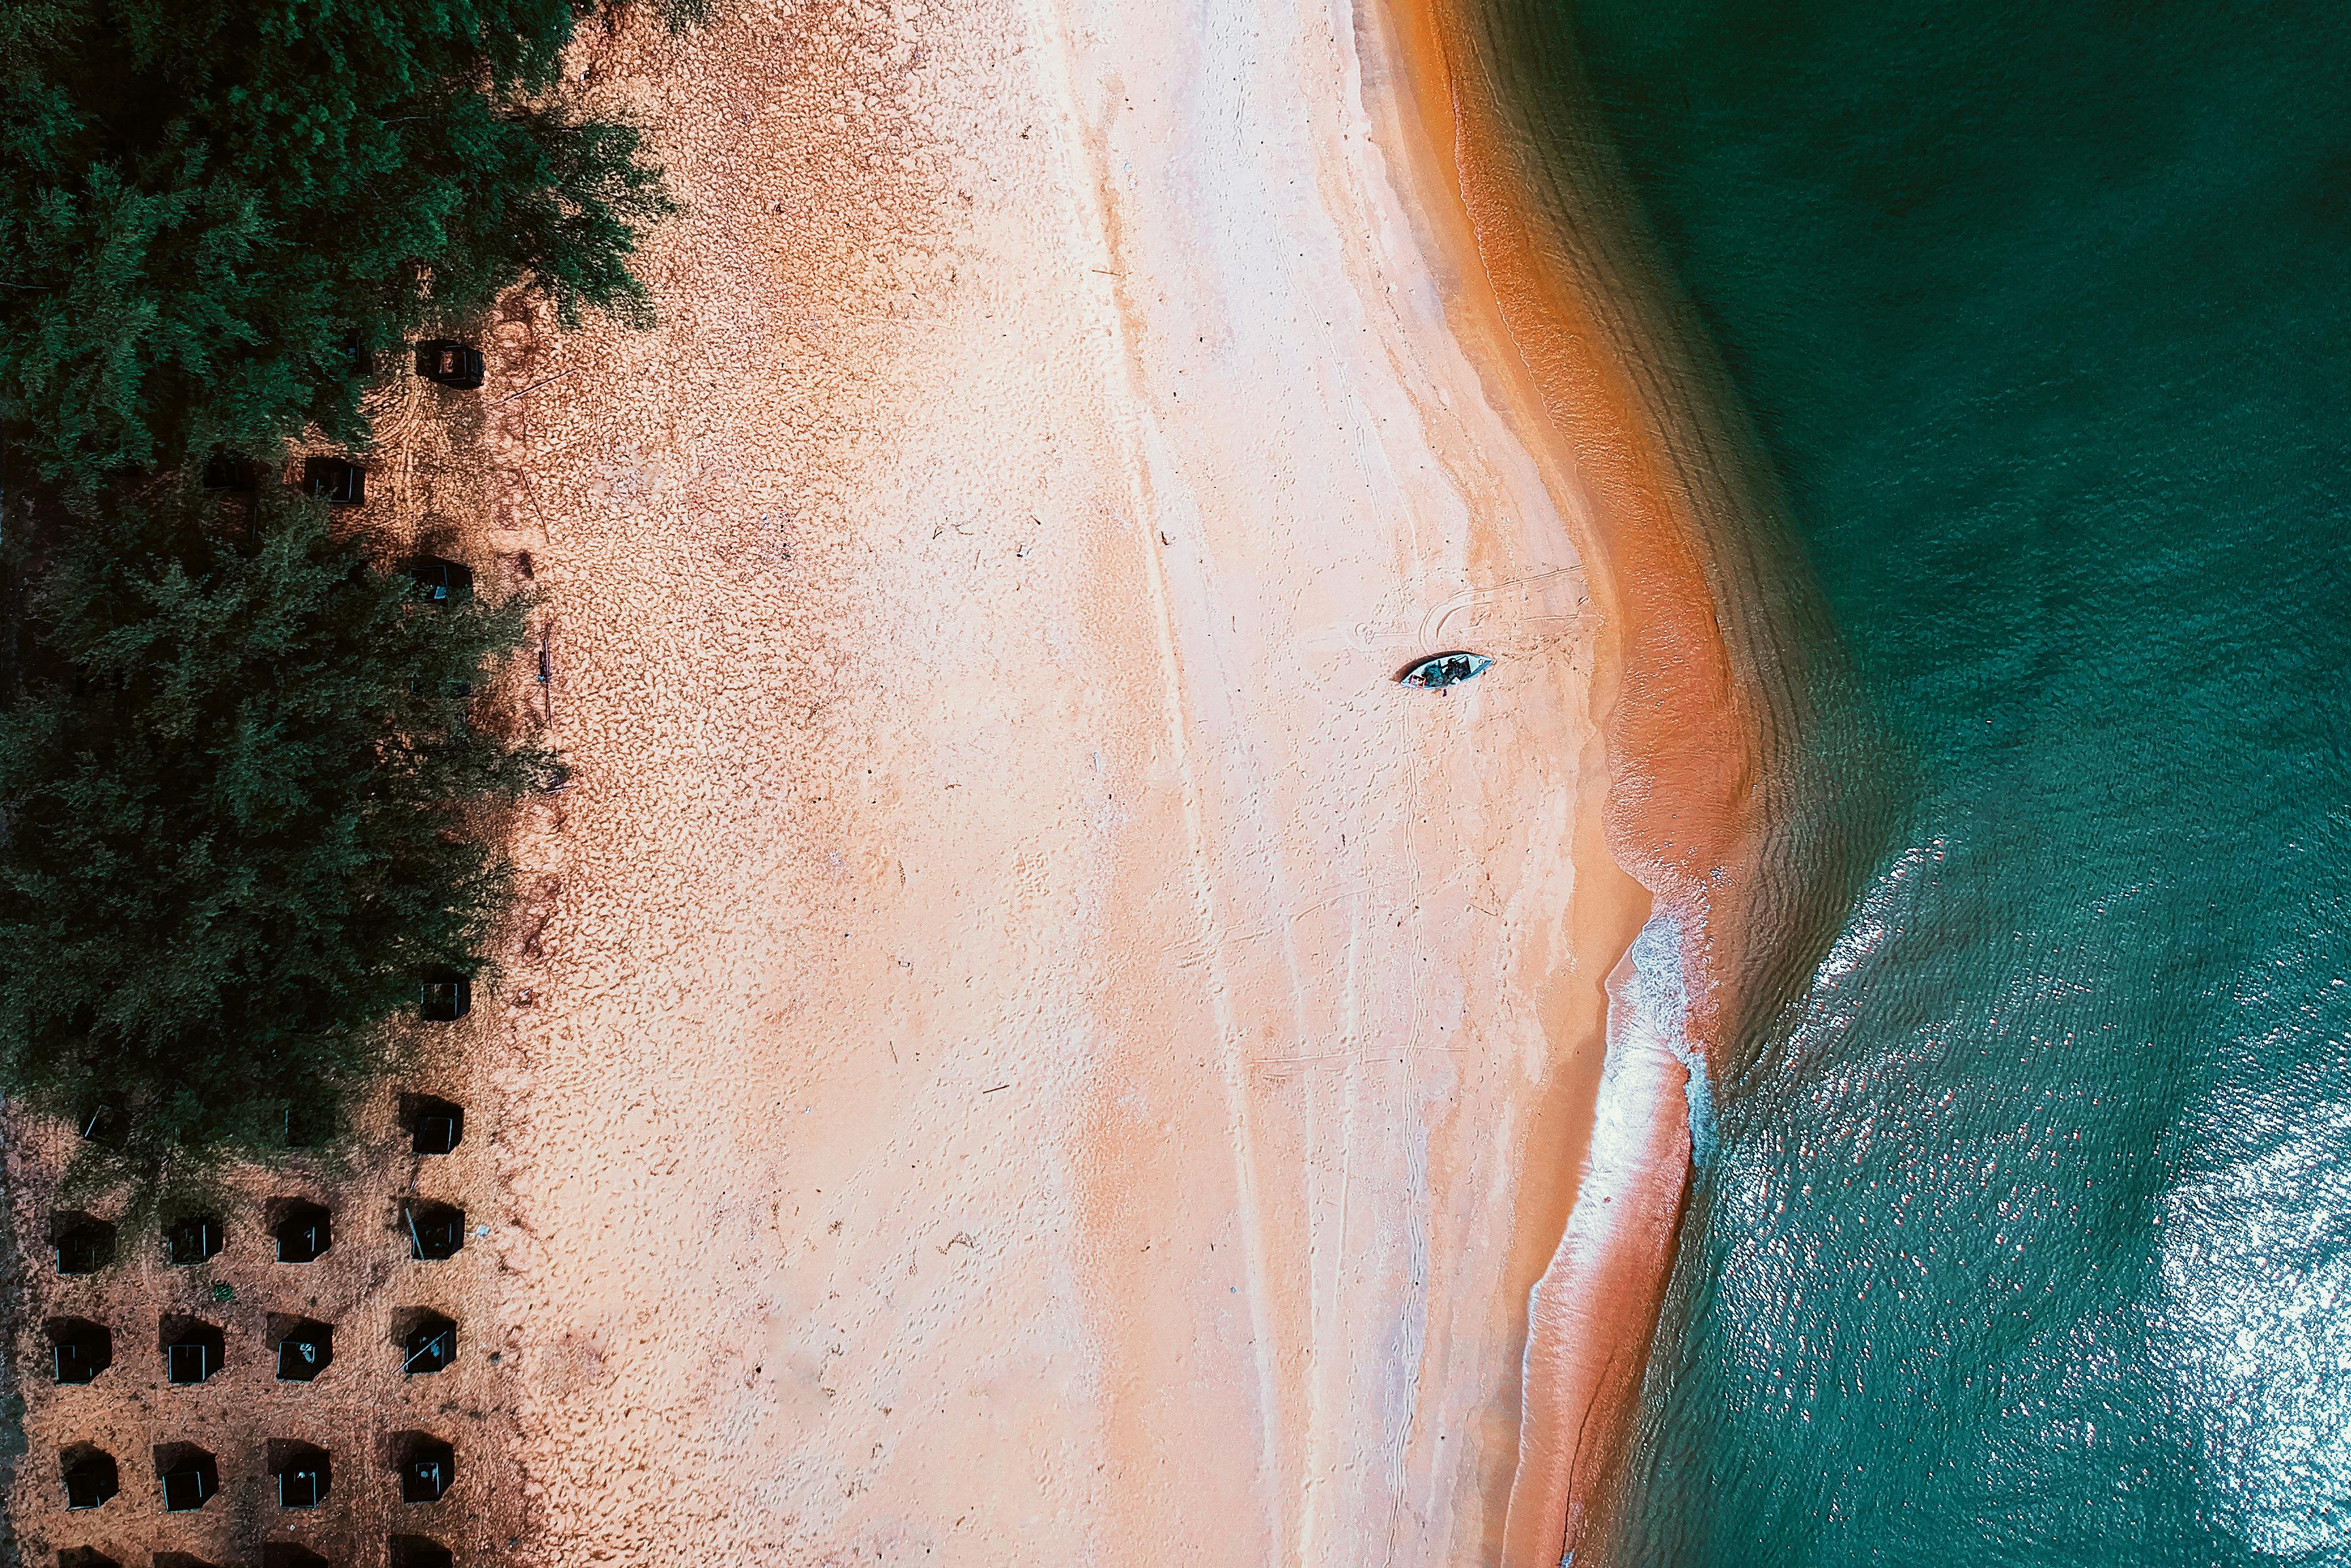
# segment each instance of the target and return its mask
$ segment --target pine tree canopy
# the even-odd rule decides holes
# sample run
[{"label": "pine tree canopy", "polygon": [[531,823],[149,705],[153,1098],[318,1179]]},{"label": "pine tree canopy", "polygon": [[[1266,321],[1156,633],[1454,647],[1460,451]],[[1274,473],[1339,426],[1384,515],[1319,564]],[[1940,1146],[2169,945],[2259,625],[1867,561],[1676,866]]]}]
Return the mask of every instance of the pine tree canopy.
[{"label": "pine tree canopy", "polygon": [[628,265],[640,230],[671,210],[658,171],[642,161],[635,130],[572,113],[559,82],[562,52],[591,0],[15,0],[0,8],[0,425],[47,480],[88,491],[120,474],[175,467],[216,447],[268,457],[308,423],[351,445],[366,439],[351,350],[385,352],[425,322],[458,320],[517,283],[549,299],[568,325],[586,308],[642,312],[643,293]]},{"label": "pine tree canopy", "polygon": [[423,976],[474,969],[506,904],[509,870],[477,815],[542,783],[553,759],[491,734],[470,696],[524,636],[519,602],[427,604],[330,527],[322,506],[287,495],[259,497],[249,533],[237,508],[177,493],[142,504],[115,503],[68,531],[33,599],[35,659],[0,726],[0,1091],[69,1116],[110,1102],[125,1112],[129,1157],[149,1164],[186,1145],[253,1152],[279,1145],[288,1104],[308,1114],[332,1110],[385,1064],[391,1015],[415,1006]]}]

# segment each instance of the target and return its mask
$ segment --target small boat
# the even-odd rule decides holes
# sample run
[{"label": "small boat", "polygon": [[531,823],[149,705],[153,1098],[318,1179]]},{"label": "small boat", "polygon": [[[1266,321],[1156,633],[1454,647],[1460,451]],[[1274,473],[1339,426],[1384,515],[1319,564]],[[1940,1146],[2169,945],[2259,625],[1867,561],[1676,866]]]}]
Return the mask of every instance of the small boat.
[{"label": "small boat", "polygon": [[1440,654],[1420,660],[1407,667],[1396,678],[1400,684],[1423,690],[1442,691],[1482,674],[1493,665],[1492,658],[1464,650],[1458,650]]}]

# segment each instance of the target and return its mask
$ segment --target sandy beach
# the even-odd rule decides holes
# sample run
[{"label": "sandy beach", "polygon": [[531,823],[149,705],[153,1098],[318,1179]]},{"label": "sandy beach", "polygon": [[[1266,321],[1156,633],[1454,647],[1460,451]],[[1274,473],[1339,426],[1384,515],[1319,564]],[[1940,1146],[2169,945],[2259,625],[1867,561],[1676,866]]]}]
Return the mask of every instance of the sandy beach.
[{"label": "sandy beach", "polygon": [[[1547,1563],[1574,1534],[1639,1372],[1688,1158],[1679,1065],[1609,994],[1652,898],[1619,867],[1627,818],[1608,784],[1629,612],[1592,560],[1627,490],[1604,421],[1580,432],[1505,315],[1491,235],[1473,228],[1434,17],[1342,4],[898,4],[742,5],[675,39],[646,17],[583,38],[573,62],[590,105],[641,122],[684,207],[643,256],[657,324],[566,330],[517,306],[496,329],[479,414],[380,410],[384,525],[536,594],[549,681],[520,690],[574,771],[521,825],[521,918],[438,1083],[468,1100],[467,1262],[455,1303],[512,1450],[469,1474],[519,1477],[465,1540],[531,1563]],[[1493,655],[1491,672],[1448,695],[1396,686],[1408,660],[1454,647]]]},{"label": "sandy beach", "polygon": [[[570,786],[525,808],[516,846],[524,902],[471,1020],[434,1039],[410,1076],[468,1107],[465,1158],[442,1165],[374,1155],[340,1193],[364,1247],[417,1195],[465,1208],[463,1260],[428,1274],[353,1255],[333,1306],[371,1345],[424,1304],[451,1314],[468,1350],[455,1382],[344,1390],[363,1428],[434,1422],[462,1437],[460,1506],[433,1526],[471,1563],[1541,1564],[1585,1541],[1653,1328],[1690,1155],[1678,1044],[1718,1011],[1698,889],[1728,850],[1703,826],[1741,796],[1738,748],[1707,715],[1729,674],[1646,628],[1707,610],[1671,476],[1571,283],[1478,173],[1493,125],[1453,76],[1466,44],[1442,10],[1318,0],[985,5],[742,5],[683,37],[642,16],[580,39],[572,71],[590,107],[640,122],[684,206],[643,256],[656,323],[567,329],[517,303],[495,325],[477,398],[385,386],[365,526],[534,596],[546,681],[517,670],[508,697],[570,762]],[[41,1399],[26,1422],[41,1453],[80,1433],[139,1453],[147,1406]],[[287,1521],[246,1513],[172,1523],[153,1542],[216,1555]],[[330,1551],[407,1516],[359,1490],[302,1529]],[[1491,671],[1449,694],[1396,685],[1408,662],[1452,648],[1491,655]],[[283,1282],[241,1230],[222,1273],[256,1326]],[[207,1404],[232,1489],[265,1484],[237,1443],[242,1363]],[[30,1540],[63,1538],[54,1473],[23,1474],[13,1511]],[[47,1225],[49,1164],[25,1144],[13,1183],[20,1233]],[[137,1311],[152,1266],[104,1296],[58,1286],[34,1311]],[[1627,958],[1654,898],[1675,926],[1645,971]],[[1707,685],[1675,729],[1657,667]],[[109,1542],[135,1553],[155,1526],[108,1514]],[[277,1389],[288,1432],[317,1412]],[[299,1174],[247,1181],[257,1204]]]}]

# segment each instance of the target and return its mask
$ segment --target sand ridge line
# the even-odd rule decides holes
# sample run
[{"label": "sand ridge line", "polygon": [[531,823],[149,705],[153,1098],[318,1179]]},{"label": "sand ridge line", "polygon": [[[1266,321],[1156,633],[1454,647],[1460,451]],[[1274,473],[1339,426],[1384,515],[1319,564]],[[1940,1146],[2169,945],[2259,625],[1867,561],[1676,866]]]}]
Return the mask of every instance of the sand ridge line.
[{"label": "sand ridge line", "polygon": [[[1259,1439],[1267,1453],[1278,1452],[1281,1442],[1273,1361],[1275,1340],[1268,1303],[1268,1271],[1249,1099],[1244,1041],[1230,1003],[1231,988],[1208,854],[1207,824],[1189,744],[1183,667],[1161,555],[1173,538],[1159,524],[1151,481],[1151,404],[1139,368],[1139,328],[1122,296],[1128,286],[1119,250],[1114,199],[1105,181],[1106,152],[1084,131],[1066,18],[1054,0],[1030,0],[1032,14],[1052,49],[1070,165],[1084,173],[1070,184],[1087,243],[1102,265],[1090,266],[1085,296],[1096,306],[1115,351],[1111,355],[1130,392],[1129,416],[1115,421],[1137,527],[1131,532],[1149,591],[1167,741],[1176,763],[1200,958],[1209,968],[1208,992],[1215,1012],[1234,1178],[1238,1195],[1261,1427]],[[1268,1528],[1278,1540],[1282,1533],[1280,1489],[1266,1489]]]}]

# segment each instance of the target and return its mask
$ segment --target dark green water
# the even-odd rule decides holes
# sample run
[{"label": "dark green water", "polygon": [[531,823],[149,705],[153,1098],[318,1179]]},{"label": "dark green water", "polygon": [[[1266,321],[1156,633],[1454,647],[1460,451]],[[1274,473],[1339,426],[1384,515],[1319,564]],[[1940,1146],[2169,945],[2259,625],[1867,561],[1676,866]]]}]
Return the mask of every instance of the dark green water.
[{"label": "dark green water", "polygon": [[2351,10],[2304,4],[1891,4],[1879,0],[1487,0],[1516,107],[1537,134],[1577,135],[1563,45],[1573,43],[1651,227],[1763,441],[1854,682],[1838,696],[1886,742],[1872,759],[1827,757],[1833,805],[1874,828],[1836,945],[1719,1096],[1719,1158],[1700,1175],[1621,1511],[1626,1561],[1654,1565],[2351,1563]]}]

